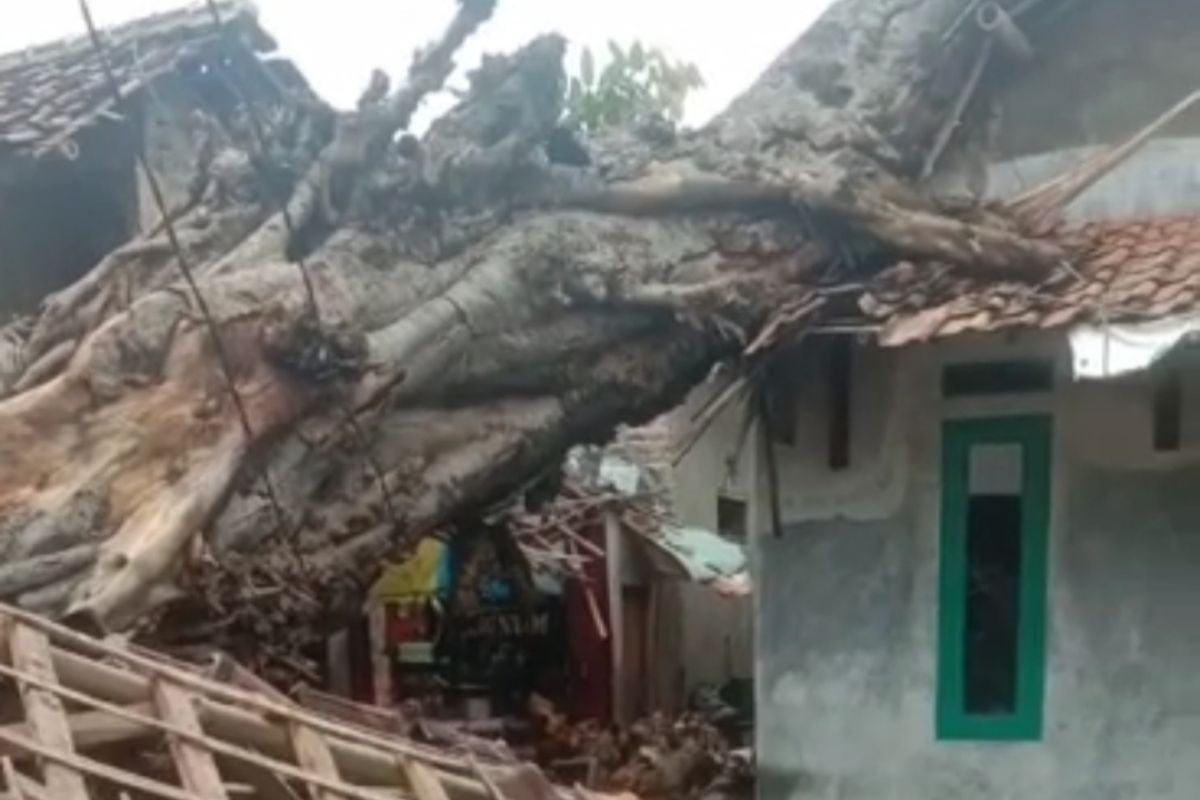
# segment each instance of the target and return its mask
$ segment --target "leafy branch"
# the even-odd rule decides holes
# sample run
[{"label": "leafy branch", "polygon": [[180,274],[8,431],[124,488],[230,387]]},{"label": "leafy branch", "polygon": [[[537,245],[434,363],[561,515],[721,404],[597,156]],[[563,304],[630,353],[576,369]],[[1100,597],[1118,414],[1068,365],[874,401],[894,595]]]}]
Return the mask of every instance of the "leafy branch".
[{"label": "leafy branch", "polygon": [[597,73],[595,56],[589,48],[584,48],[581,55],[578,74],[570,79],[566,101],[565,121],[568,126],[586,133],[594,133],[601,130],[638,124],[654,118],[663,118],[676,124],[682,117],[685,102],[690,92],[704,85],[700,72],[694,64],[670,59],[660,49],[646,46],[636,40],[625,49],[613,41],[608,42],[609,60]]}]

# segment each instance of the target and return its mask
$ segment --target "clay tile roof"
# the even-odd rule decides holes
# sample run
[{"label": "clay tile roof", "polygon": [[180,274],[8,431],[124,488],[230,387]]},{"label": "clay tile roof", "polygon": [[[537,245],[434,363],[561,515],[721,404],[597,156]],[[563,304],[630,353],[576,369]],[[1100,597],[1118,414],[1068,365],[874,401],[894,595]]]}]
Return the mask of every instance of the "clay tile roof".
[{"label": "clay tile roof", "polygon": [[864,315],[882,324],[879,340],[886,347],[929,341],[971,332],[991,332],[1019,328],[1055,328],[1081,322],[1145,320],[1200,310],[1200,216],[1179,216],[1146,220],[1094,222],[1080,227],[1067,236],[1073,263],[1039,284],[964,277],[944,267],[899,264],[880,274],[860,303]]},{"label": "clay tile roof", "polygon": [[[40,156],[65,146],[77,132],[97,122],[114,116],[110,91],[90,39],[85,35],[0,55],[0,154],[14,153]],[[201,4],[135,20],[123,25],[102,30],[119,85],[127,93],[136,92],[152,80],[177,68],[182,62],[216,39],[217,32],[206,4]],[[258,25],[253,6],[238,0],[225,0],[217,4],[225,23],[232,26],[241,40],[257,51],[273,49],[274,43]]]}]

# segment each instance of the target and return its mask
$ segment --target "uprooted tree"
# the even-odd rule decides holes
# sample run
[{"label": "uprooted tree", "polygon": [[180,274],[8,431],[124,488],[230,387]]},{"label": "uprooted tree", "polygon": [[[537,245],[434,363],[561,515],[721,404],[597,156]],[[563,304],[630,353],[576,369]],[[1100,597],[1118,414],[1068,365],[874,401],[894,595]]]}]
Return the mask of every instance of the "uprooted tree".
[{"label": "uprooted tree", "polygon": [[[311,622],[353,605],[384,556],[520,490],[559,462],[570,445],[609,438],[617,424],[643,422],[674,405],[720,361],[748,370],[823,315],[854,310],[854,289],[882,267],[902,260],[1006,277],[1045,273],[1065,257],[1051,235],[1034,236],[1014,213],[938,202],[918,180],[925,164],[952,139],[964,77],[982,45],[979,26],[962,24],[963,0],[841,0],[727,110],[700,131],[675,134],[660,124],[576,141],[588,163],[563,163],[546,155],[549,137],[561,134],[564,42],[547,35],[514,54],[484,60],[460,103],[418,138],[403,133],[421,99],[444,84],[456,49],[491,13],[494,0],[464,0],[441,40],[418,54],[405,82],[391,92],[378,82],[357,111],[338,115],[323,149],[305,151],[288,125],[262,125],[264,138],[218,137],[199,199],[172,223],[200,296],[183,279],[167,230],[155,230],[111,253],[80,281],[46,300],[37,319],[21,332],[22,354],[0,385],[11,387],[0,411],[0,593],[34,609],[88,615],[108,628],[125,629],[183,593],[231,613],[261,593],[279,625]],[[1033,34],[1040,16],[1062,4],[1036,3],[1021,22]]]}]

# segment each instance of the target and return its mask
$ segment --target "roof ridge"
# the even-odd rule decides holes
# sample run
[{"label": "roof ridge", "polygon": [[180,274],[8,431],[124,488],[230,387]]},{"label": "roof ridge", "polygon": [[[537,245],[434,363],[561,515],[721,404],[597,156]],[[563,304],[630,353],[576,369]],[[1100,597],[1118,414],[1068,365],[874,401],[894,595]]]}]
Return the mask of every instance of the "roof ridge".
[{"label": "roof ridge", "polygon": [[[102,25],[99,31],[116,44],[132,38],[142,38],[185,30],[190,27],[203,29],[211,25],[211,13],[204,0],[191,0],[191,2],[151,14],[133,18],[113,25]],[[0,53],[0,73],[19,67],[52,60],[57,57],[70,54],[91,46],[86,32],[32,44],[25,47]],[[215,0],[224,22],[238,22],[257,26],[259,15],[257,4],[251,0]],[[271,43],[261,49],[270,49],[274,42],[259,28],[260,44]]]}]

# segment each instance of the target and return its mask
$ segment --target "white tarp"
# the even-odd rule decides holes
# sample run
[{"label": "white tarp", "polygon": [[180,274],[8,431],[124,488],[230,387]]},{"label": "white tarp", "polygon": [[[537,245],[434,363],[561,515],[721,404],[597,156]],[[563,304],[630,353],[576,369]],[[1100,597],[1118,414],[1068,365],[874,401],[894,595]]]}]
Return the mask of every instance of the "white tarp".
[{"label": "white tarp", "polygon": [[1200,317],[1171,317],[1147,322],[1100,325],[1079,325],[1069,331],[1074,379],[1111,378],[1147,369],[1188,337],[1200,332]]}]

